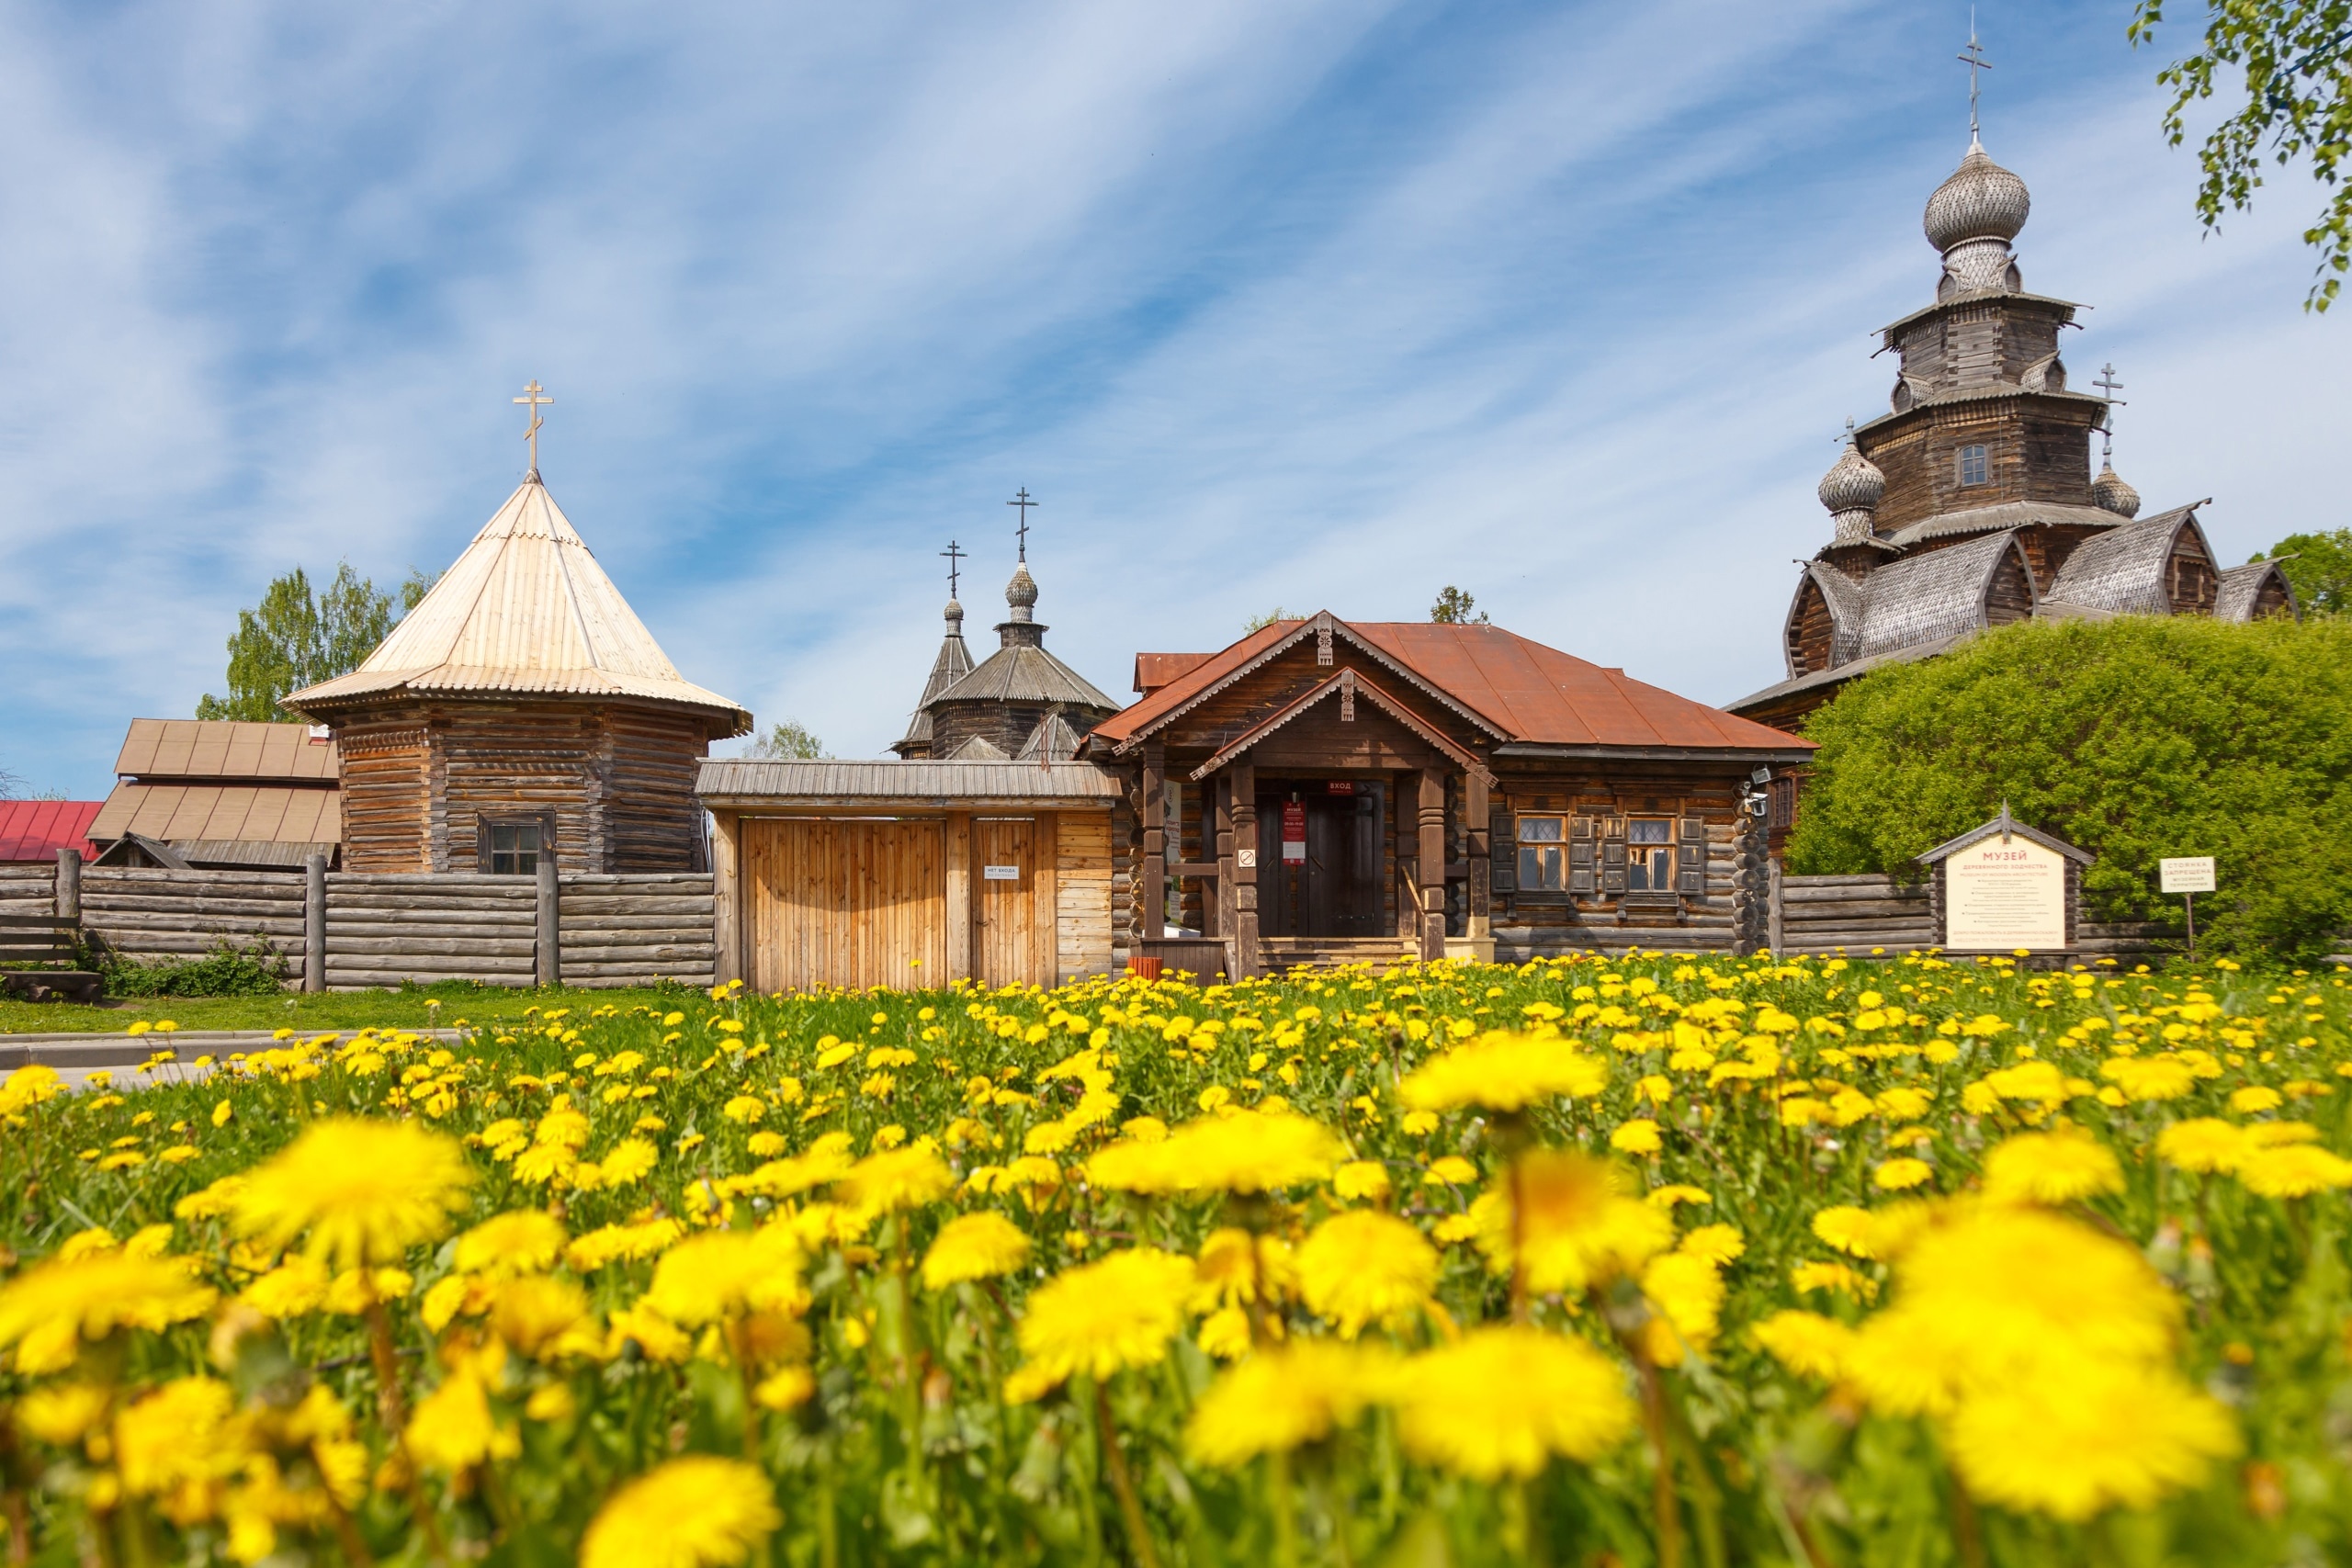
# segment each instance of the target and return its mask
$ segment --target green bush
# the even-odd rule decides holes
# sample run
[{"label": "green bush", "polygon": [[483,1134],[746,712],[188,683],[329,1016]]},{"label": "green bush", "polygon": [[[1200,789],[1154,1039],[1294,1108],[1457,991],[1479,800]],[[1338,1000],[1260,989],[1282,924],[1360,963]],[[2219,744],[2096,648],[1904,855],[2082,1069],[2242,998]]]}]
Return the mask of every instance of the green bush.
[{"label": "green bush", "polygon": [[1811,717],[1805,733],[1821,742],[1789,853],[1794,874],[1883,873],[1916,881],[1917,854],[1993,817],[2006,799],[2017,818],[2060,835],[2099,856],[2083,881],[2092,919],[2180,923],[2180,900],[2158,893],[2157,861],[2169,855],[2216,855],[2220,890],[2199,901],[2199,939],[2221,950],[2308,960],[2335,950],[2352,916],[2352,625],[2339,618],[2235,626],[2190,617],[2130,616],[2105,623],[2022,624],[1993,632],[1945,656],[1871,672]]},{"label": "green bush", "polygon": [[190,960],[166,960],[146,963],[113,955],[102,956],[98,964],[107,995],[117,998],[156,997],[195,998],[275,995],[281,992],[291,967],[260,937],[242,948],[222,936],[203,956]]}]

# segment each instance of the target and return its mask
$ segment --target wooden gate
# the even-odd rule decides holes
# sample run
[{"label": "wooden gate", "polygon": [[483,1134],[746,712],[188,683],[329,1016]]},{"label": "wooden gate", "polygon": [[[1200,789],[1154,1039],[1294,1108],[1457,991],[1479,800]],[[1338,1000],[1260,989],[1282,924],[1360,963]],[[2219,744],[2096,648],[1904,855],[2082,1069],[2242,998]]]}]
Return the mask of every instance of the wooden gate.
[{"label": "wooden gate", "polygon": [[908,987],[944,983],[945,876],[943,826],[935,820],[834,818],[744,821],[741,844],[751,981],[760,990],[806,989],[822,986]]},{"label": "wooden gate", "polygon": [[995,987],[1017,983],[1056,984],[1051,865],[1053,826],[1051,818],[1037,820],[975,818],[972,824],[974,908],[974,975],[981,984]]}]

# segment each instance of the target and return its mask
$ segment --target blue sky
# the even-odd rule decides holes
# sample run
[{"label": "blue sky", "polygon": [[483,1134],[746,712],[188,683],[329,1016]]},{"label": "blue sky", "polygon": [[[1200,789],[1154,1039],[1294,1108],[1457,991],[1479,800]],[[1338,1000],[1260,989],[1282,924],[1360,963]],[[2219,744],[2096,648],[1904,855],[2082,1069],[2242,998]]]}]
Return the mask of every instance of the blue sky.
[{"label": "blue sky", "polygon": [[[0,9],[0,762],[35,787],[100,795],[129,717],[183,715],[220,679],[235,610],[287,567],[350,561],[382,581],[451,560],[524,469],[515,390],[535,376],[552,392],[541,464],[553,492],[686,676],[861,756],[898,735],[936,646],[945,541],[972,551],[963,601],[985,629],[1012,564],[1012,491],[1040,497],[1031,552],[1054,649],[1116,694],[1138,649],[1212,649],[1269,607],[1408,619],[1455,582],[1513,629],[1703,700],[1726,701],[1779,676],[1776,632],[1796,568],[1829,532],[1813,491],[1845,418],[1882,412],[1893,376],[1871,333],[1930,298],[1937,267],[1917,220],[1967,143],[1962,4],[1062,3],[662,6],[76,2]],[[2310,182],[2285,174],[2216,239],[2193,220],[2194,156],[2160,141],[2157,51],[2127,48],[2128,6],[1984,3],[1986,145],[2034,194],[2018,252],[2028,288],[2095,305],[2067,355],[2080,382],[2111,358],[2127,386],[2116,464],[2155,508],[2211,496],[2208,529],[2233,560],[2295,529],[2345,524],[2347,313],[2304,315]]]}]

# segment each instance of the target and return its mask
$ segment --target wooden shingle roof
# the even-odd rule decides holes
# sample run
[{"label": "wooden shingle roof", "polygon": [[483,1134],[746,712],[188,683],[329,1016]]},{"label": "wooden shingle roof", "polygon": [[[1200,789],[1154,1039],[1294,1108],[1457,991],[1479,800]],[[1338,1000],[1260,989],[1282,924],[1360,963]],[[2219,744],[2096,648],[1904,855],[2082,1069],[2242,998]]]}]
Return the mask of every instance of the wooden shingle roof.
[{"label": "wooden shingle roof", "polygon": [[751,715],[730,700],[684,681],[535,476],[517,488],[424,598],[355,671],[290,694],[285,705],[299,711],[330,712],[357,701],[401,695],[481,696],[514,694],[636,699],[694,709],[705,716],[714,736],[742,734],[751,728]]},{"label": "wooden shingle roof", "polygon": [[2212,557],[2192,507],[2184,507],[2140,521],[2125,523],[2105,534],[2084,540],[2067,558],[2044,596],[2048,599],[2115,614],[2172,614],[2174,607],[2165,568],[2181,534],[2190,533],[2209,560]]},{"label": "wooden shingle roof", "polygon": [[133,718],[114,768],[119,776],[146,780],[264,780],[334,784],[338,778],[336,747],[325,736],[312,737],[310,727],[302,724]]}]

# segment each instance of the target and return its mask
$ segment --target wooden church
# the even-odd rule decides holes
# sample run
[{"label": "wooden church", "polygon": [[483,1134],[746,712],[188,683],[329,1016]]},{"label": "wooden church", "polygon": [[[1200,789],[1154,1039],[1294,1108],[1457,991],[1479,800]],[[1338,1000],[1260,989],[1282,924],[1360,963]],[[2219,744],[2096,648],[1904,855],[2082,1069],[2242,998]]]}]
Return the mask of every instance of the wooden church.
[{"label": "wooden church", "polygon": [[[1852,678],[1889,663],[1930,657],[1987,628],[2030,618],[2104,618],[2123,614],[2199,615],[2236,620],[2296,612],[2291,591],[2275,560],[2222,568],[2190,503],[2142,518],[2140,495],[2114,471],[2109,455],[2118,383],[2108,367],[2094,393],[2072,387],[2060,340],[2081,307],[2025,290],[2012,245],[2030,210],[2024,180],[1992,161],[1974,136],[1963,161],[1928,201],[1923,230],[1943,259],[1934,301],[1883,329],[1881,350],[1898,356],[1888,412],[1849,431],[1845,449],[1818,486],[1834,536],[1803,568],[1782,625],[1786,679],[1729,705],[1730,711],[1773,726],[1794,727]],[[2094,476],[2088,455],[2093,434],[2102,437],[2102,466]]]},{"label": "wooden church", "polygon": [[562,871],[600,873],[707,870],[707,840],[695,773],[713,739],[746,734],[752,716],[738,704],[684,680],[547,491],[537,466],[535,400],[530,471],[423,600],[356,671],[289,694],[284,705],[328,727],[340,759],[343,869],[362,873],[475,872],[527,875],[550,852]]}]

